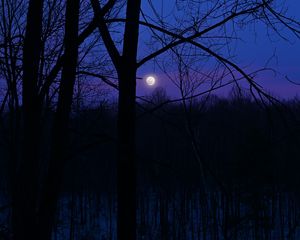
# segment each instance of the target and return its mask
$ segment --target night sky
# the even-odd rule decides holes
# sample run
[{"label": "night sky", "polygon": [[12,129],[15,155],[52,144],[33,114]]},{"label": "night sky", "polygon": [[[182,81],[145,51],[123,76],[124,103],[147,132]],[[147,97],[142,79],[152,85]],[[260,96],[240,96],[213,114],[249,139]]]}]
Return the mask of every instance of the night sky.
[{"label": "night sky", "polygon": [[[289,42],[283,39],[269,29],[269,30],[261,23],[242,29],[238,29],[236,33],[240,39],[231,43],[230,47],[234,56],[233,62],[238,63],[246,72],[251,72],[264,67],[276,70],[276,73],[272,71],[266,71],[260,74],[256,77],[256,81],[268,92],[277,97],[283,99],[290,99],[300,94],[300,86],[294,84],[288,81],[287,78],[292,81],[300,84],[300,43],[296,36],[287,30],[280,29],[280,34],[289,39]],[[164,88],[170,97],[178,97],[178,90],[170,80],[159,69],[152,61],[141,68],[138,73],[138,77],[144,77],[149,74],[155,74],[157,78],[157,82],[154,86],[150,87],[142,80],[138,80],[137,87],[137,95],[150,95],[156,87],[160,87]],[[287,10],[287,15],[300,20],[300,1],[296,0],[290,0],[285,3]],[[164,1],[163,12],[171,11],[172,7],[171,1]],[[216,94],[227,97],[230,86],[216,92]],[[145,0],[143,10],[147,14],[151,16],[152,12]],[[240,85],[247,89],[248,85],[244,83]],[[140,50],[145,47],[140,42]],[[160,10],[162,6],[155,6]],[[143,29],[141,29],[141,33],[144,34]],[[174,73],[176,76],[176,69]]]}]

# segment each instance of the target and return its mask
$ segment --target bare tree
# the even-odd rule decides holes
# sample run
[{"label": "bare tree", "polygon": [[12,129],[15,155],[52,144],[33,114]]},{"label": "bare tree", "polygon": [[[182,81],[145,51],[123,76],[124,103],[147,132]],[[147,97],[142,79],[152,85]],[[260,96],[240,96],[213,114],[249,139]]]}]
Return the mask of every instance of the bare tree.
[{"label": "bare tree", "polygon": [[[255,82],[252,74],[247,72],[232,60],[230,55],[224,57],[223,47],[228,46],[230,40],[235,38],[235,25],[244,26],[256,21],[261,21],[277,32],[278,22],[288,28],[299,37],[299,23],[294,20],[283,15],[281,9],[277,10],[275,1],[221,1],[209,2],[201,0],[197,1],[174,2],[174,9],[179,9],[173,21],[167,21],[165,16],[159,14],[153,1],[148,1],[153,11],[152,16],[148,16],[142,11],[140,1],[127,1],[125,18],[105,18],[101,13],[101,8],[98,0],[91,0],[94,12],[97,19],[100,33],[118,75],[119,88],[118,143],[119,148],[118,167],[118,239],[135,239],[135,210],[136,192],[135,188],[136,180],[136,162],[134,150],[135,142],[135,90],[137,69],[146,63],[161,56],[167,57],[168,52],[180,45],[189,45],[193,50],[189,52],[199,57],[213,59],[223,68],[223,73],[216,76],[219,77],[229,76],[231,83],[236,83],[241,79],[246,80],[250,86],[251,94],[263,100],[267,98],[269,101],[276,102],[276,99],[265,93],[261,87]],[[137,49],[140,26],[148,29],[150,38],[155,39],[151,43],[157,48],[152,52],[144,57],[138,56]],[[123,23],[125,28],[122,43],[123,53],[120,54],[107,25],[111,23]],[[204,94],[204,92],[186,95],[182,91],[184,101]],[[226,34],[229,23],[233,25],[232,35]],[[206,91],[207,93],[221,86],[214,86]],[[142,13],[143,19],[139,20],[140,13]],[[142,58],[137,62],[137,56]],[[220,44],[220,39],[224,40]]]},{"label": "bare tree", "polygon": [[98,27],[107,50],[111,58],[118,75],[118,80],[119,84],[118,88],[119,92],[118,119],[118,152],[117,171],[118,217],[118,231],[117,229],[118,239],[136,239],[136,168],[135,145],[135,109],[136,87],[137,56],[139,29],[139,20],[141,0],[128,0],[126,7],[126,19],[123,44],[123,53],[120,55],[112,38],[105,21],[104,17],[101,13],[101,8],[97,0],[91,0],[93,9],[99,23]]},{"label": "bare tree", "polygon": [[38,161],[39,123],[40,107],[38,99],[38,91],[37,87],[39,66],[41,50],[42,21],[43,11],[43,0],[34,1],[29,1],[27,17],[26,30],[24,41],[23,54],[23,96],[22,100],[23,112],[23,127],[24,131],[23,144],[23,155],[20,163],[16,168],[16,178],[18,175],[18,181],[15,181],[15,189],[13,195],[13,217],[12,217],[14,232],[14,239],[36,239],[36,212],[38,181]]},{"label": "bare tree", "polygon": [[53,223],[55,218],[56,205],[59,198],[61,182],[63,177],[63,173],[66,160],[65,154],[65,150],[67,147],[66,143],[68,139],[68,126],[71,109],[76,73],[78,54],[78,34],[79,18],[80,0],[68,0],[66,7],[65,36],[64,43],[65,49],[64,53],[65,59],[63,63],[62,74],[62,78],[60,84],[59,93],[56,112],[54,121],[52,143],[51,157],[49,161],[45,178],[45,182],[42,191],[39,213],[39,229],[39,239],[51,239]]},{"label": "bare tree", "polygon": [[[14,187],[12,200],[13,212],[12,220],[13,224],[13,231],[16,239],[46,239],[51,237],[52,224],[55,214],[55,208],[58,197],[60,185],[64,167],[65,155],[65,145],[68,131],[69,115],[71,108],[76,71],[78,67],[77,57],[79,48],[86,38],[90,37],[96,27],[95,23],[81,24],[82,33],[78,36],[79,20],[79,4],[71,0],[66,7],[64,1],[50,1],[31,2],[3,0],[0,7],[2,20],[0,25],[1,53],[1,79],[5,80],[7,92],[2,100],[1,113],[7,104],[11,118],[11,142],[9,142],[11,159],[12,181]],[[51,160],[40,154],[48,148],[44,146],[49,140],[41,139],[45,127],[44,114],[52,101],[57,107],[53,129]],[[18,158],[18,139],[23,135],[18,132],[20,118],[19,113],[19,105],[22,105],[24,137],[21,144],[23,151],[19,160]],[[81,63],[84,59],[94,45],[90,42],[81,53]],[[28,12],[27,19],[23,17],[28,6]],[[61,80],[57,82],[62,67]],[[23,91],[19,88],[22,79]],[[61,13],[66,8],[66,16]],[[83,8],[80,14],[84,15],[85,11]],[[22,100],[19,100],[20,94],[22,92]],[[108,12],[107,6],[104,11]]]}]

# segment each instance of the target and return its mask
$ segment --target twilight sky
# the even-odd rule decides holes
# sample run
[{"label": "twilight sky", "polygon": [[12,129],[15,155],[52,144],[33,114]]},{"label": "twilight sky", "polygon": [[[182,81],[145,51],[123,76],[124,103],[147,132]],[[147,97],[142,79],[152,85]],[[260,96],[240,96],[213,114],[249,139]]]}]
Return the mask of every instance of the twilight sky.
[{"label": "twilight sky", "polygon": [[[300,97],[300,86],[293,84],[286,80],[287,77],[294,82],[300,83],[300,39],[298,39],[287,30],[281,30],[281,34],[288,38],[289,42],[280,38],[273,33],[269,35],[265,26],[259,24],[254,28],[239,30],[237,33],[241,39],[241,41],[236,42],[231,45],[234,54],[233,62],[237,63],[249,72],[256,70],[263,67],[274,68],[277,72],[269,71],[259,74],[256,81],[269,92],[280,98],[292,98],[298,94]],[[154,63],[148,63],[138,71],[138,77],[144,77],[149,74],[155,74],[157,78],[157,84],[151,87],[147,86],[144,80],[138,80],[137,91],[137,95],[149,95],[157,87],[162,87],[166,89],[168,95],[174,97],[178,96],[178,90],[165,74],[160,71]],[[287,15],[291,16],[300,21],[300,0],[289,0],[285,2],[288,9]],[[151,15],[147,1],[144,1],[143,10],[145,13]],[[221,95],[226,96],[228,92],[228,88],[216,92]],[[169,3],[173,1],[168,0],[164,2],[164,8],[167,9]],[[246,88],[247,84],[241,84]],[[175,75],[177,74],[175,70]]]}]

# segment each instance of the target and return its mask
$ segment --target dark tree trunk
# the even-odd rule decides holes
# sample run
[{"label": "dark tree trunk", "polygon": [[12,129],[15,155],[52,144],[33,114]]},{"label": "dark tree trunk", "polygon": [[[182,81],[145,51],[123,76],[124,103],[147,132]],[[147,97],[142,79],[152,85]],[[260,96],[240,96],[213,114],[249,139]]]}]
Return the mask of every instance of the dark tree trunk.
[{"label": "dark tree trunk", "polygon": [[44,187],[43,185],[39,214],[39,239],[47,240],[51,239],[51,237],[58,199],[59,199],[60,189],[62,182],[66,160],[65,151],[67,147],[68,139],[68,131],[69,117],[71,109],[76,73],[78,54],[78,30],[79,16],[80,0],[67,0],[66,13],[65,36],[64,42],[65,46],[65,55],[62,72],[62,76],[59,93],[56,113],[55,116],[53,130],[51,156],[46,177]]},{"label": "dark tree trunk", "polygon": [[[117,172],[117,189],[118,199],[117,230],[118,240],[136,240],[136,234],[136,169],[135,146],[135,109],[136,87],[137,54],[139,31],[139,20],[141,0],[127,0],[126,20],[123,47],[123,54],[121,57],[105,24],[104,15],[101,10],[100,5],[98,0],[91,0],[93,9],[98,22],[98,27],[107,50],[118,73],[119,87],[118,120],[118,149]],[[115,1],[110,1],[113,7]]]},{"label": "dark tree trunk", "polygon": [[141,0],[128,0],[127,6],[125,32],[124,37],[123,54],[120,65],[116,67],[118,72],[119,82],[119,95],[118,118],[118,158],[117,167],[118,177],[117,181],[118,195],[118,240],[132,240],[136,239],[136,168],[135,145],[135,119],[136,77],[137,65],[136,60],[138,43],[139,19]]},{"label": "dark tree trunk", "polygon": [[119,75],[119,90],[118,125],[118,153],[117,172],[118,214],[118,240],[135,239],[136,225],[136,170],[135,147],[135,75],[135,71],[133,71],[128,68],[128,70],[122,69],[123,72]]},{"label": "dark tree trunk", "polygon": [[16,167],[15,171],[13,193],[12,199],[13,205],[12,221],[14,236],[14,240],[32,239],[36,239],[35,235],[36,231],[36,211],[38,180],[38,149],[39,127],[40,108],[39,103],[37,100],[37,88],[38,74],[41,46],[42,17],[43,11],[43,0],[30,0],[28,9],[26,30],[23,51],[23,127],[24,131],[23,142],[23,155],[21,161]]}]

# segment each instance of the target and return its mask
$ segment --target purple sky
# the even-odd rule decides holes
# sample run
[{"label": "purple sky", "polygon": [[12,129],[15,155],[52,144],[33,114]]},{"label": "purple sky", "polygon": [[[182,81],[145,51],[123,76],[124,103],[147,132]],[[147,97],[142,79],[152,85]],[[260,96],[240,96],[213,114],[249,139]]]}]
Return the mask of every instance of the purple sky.
[{"label": "purple sky", "polygon": [[[269,38],[265,27],[260,24],[256,26],[255,31],[252,29],[243,30],[238,33],[242,40],[231,46],[235,49],[234,54],[234,62],[237,63],[249,72],[256,70],[265,66],[275,69],[278,73],[268,72],[261,74],[256,78],[258,83],[271,93],[281,98],[291,98],[297,95],[300,95],[300,86],[293,84],[286,80],[286,76],[291,80],[300,84],[300,40],[298,39],[287,31],[283,30],[281,32],[284,36],[290,39],[290,42],[284,40],[273,34]],[[157,87],[162,87],[166,89],[168,95],[174,97],[178,96],[178,90],[168,79],[165,75],[158,70],[152,62],[143,67],[138,72],[139,77],[143,77],[149,74],[155,74],[157,78],[157,84],[152,87],[147,87],[144,80],[138,80],[137,89],[138,95],[149,95]],[[300,0],[290,0],[285,3],[288,8],[287,14],[294,17],[300,21]],[[228,88],[226,90],[218,91],[218,94],[226,95]],[[147,11],[147,6],[144,5],[144,11]],[[168,0],[164,3],[171,2],[171,0]],[[242,84],[242,86],[247,86],[247,84]]]}]

